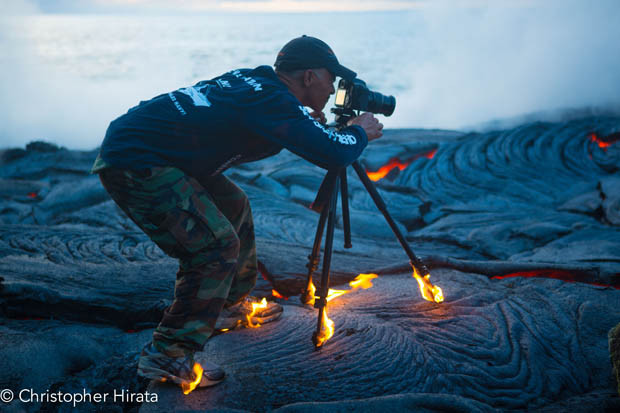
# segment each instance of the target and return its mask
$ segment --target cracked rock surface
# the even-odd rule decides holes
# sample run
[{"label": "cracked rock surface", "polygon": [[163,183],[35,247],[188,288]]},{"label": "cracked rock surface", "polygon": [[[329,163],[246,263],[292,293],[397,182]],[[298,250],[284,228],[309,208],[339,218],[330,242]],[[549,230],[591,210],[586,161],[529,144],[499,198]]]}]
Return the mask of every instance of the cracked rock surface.
[{"label": "cracked rock surface", "polygon": [[[417,255],[431,267],[432,281],[444,288],[444,304],[422,302],[404,252],[353,171],[348,172],[353,248],[344,250],[341,217],[336,225],[331,285],[344,285],[359,273],[378,272],[375,288],[346,295],[331,303],[329,313],[336,323],[336,334],[319,353],[313,351],[310,336],[316,321],[316,311],[297,305],[319,216],[309,208],[325,172],[285,151],[275,157],[231,169],[225,173],[247,192],[254,212],[259,258],[266,268],[255,289],[255,295],[270,296],[273,288],[287,297],[284,318],[276,325],[217,336],[207,344],[204,355],[222,364],[230,376],[222,386],[185,396],[165,386],[150,384],[161,395],[158,404],[105,406],[120,411],[218,408],[223,409],[304,411],[317,408],[324,411],[406,409],[424,411],[509,409],[554,411],[577,410],[585,405],[603,411],[618,401],[609,355],[608,331],[620,322],[620,174],[620,117],[592,117],[556,123],[529,123],[512,129],[470,134],[437,130],[390,130],[364,152],[361,162],[371,172],[395,159],[411,163],[403,171],[393,170],[376,184],[394,219]],[[106,388],[103,384],[127,382],[134,390],[147,388],[129,377],[137,355],[172,298],[176,262],[163,254],[115,205],[89,170],[98,151],[74,151],[35,141],[23,149],[0,150],[0,327],[3,331],[1,383],[12,390],[24,385],[55,389]],[[63,405],[10,405],[14,409],[62,411]]]}]

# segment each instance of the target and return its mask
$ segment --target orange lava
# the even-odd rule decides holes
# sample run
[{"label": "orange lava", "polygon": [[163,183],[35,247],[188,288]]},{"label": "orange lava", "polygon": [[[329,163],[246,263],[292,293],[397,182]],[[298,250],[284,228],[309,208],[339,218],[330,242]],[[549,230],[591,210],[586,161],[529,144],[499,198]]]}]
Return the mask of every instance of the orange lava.
[{"label": "orange lava", "polygon": [[549,278],[561,280],[567,282],[578,282],[605,287],[611,287],[616,289],[620,289],[620,284],[605,284],[586,281],[583,276],[576,272],[561,270],[535,270],[533,271],[524,271],[494,276],[490,279],[503,279],[517,277],[540,278]]},{"label": "orange lava", "polygon": [[368,177],[373,181],[377,181],[383,178],[389,174],[393,169],[397,168],[402,171],[409,166],[412,162],[421,157],[425,157],[429,159],[433,158],[437,150],[436,148],[432,150],[424,153],[418,154],[412,158],[406,161],[402,161],[395,157],[390,159],[388,163],[380,168],[376,171],[366,171]]},{"label": "orange lava", "polygon": [[612,145],[617,142],[620,138],[620,133],[615,133],[605,137],[601,139],[596,133],[592,133],[589,137],[592,142],[596,143],[599,147],[605,151]]},{"label": "orange lava", "polygon": [[397,158],[392,158],[387,164],[381,167],[378,171],[374,172],[367,171],[368,177],[373,181],[377,181],[385,177],[392,169],[397,168],[402,171],[412,162],[402,162]]},{"label": "orange lava", "polygon": [[436,153],[437,151],[437,149],[435,149],[423,155],[424,156],[429,159],[432,159]]}]

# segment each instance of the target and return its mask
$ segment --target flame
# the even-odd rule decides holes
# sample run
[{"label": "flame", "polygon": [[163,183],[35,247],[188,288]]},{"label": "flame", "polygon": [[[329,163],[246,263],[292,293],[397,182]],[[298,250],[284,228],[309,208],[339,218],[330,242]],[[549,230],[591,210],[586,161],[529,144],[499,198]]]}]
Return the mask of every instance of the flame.
[{"label": "flame", "polygon": [[316,347],[321,347],[325,341],[329,340],[333,336],[334,332],[334,322],[328,317],[327,312],[327,306],[323,310],[322,324],[323,328],[322,329],[316,338]]},{"label": "flame", "polygon": [[371,280],[378,277],[378,275],[376,274],[364,274],[362,273],[357,276],[354,280],[349,283],[350,286],[354,288],[358,288],[367,289],[372,287],[373,285]]},{"label": "flame", "polygon": [[286,300],[288,300],[288,297],[284,296],[277,291],[278,290],[272,289],[272,294],[274,297]]},{"label": "flame", "polygon": [[199,363],[195,362],[193,367],[193,371],[195,375],[195,379],[192,382],[188,383],[182,383],[181,388],[182,386],[183,393],[186,395],[193,391],[198,385],[201,382],[203,373],[203,369],[201,365]]},{"label": "flame", "polygon": [[349,293],[352,290],[343,290],[329,289],[328,292],[328,296],[327,294],[326,301],[328,302],[336,298],[345,294]]},{"label": "flame", "polygon": [[[353,288],[349,290],[343,290],[329,289],[326,300],[328,302],[336,298],[349,293],[358,288],[367,289],[373,287],[371,280],[379,276],[376,274],[360,274],[348,284]],[[316,338],[316,347],[322,346],[324,342],[328,340],[333,336],[335,323],[327,315],[327,307],[324,307],[322,322],[323,328]],[[316,289],[312,283],[309,289],[314,295]]]},{"label": "flame", "polygon": [[[379,276],[376,274],[360,274],[353,280],[349,284],[353,289],[346,290],[329,289],[327,294],[326,301],[328,302],[336,298],[349,293],[358,288],[367,289],[371,288],[373,286],[371,280]],[[314,292],[317,290],[312,283],[312,287],[310,290]]]},{"label": "flame", "polygon": [[414,268],[413,276],[417,281],[419,285],[420,291],[424,299],[428,301],[439,303],[443,302],[444,300],[442,289],[438,286],[433,285],[430,281],[430,273],[422,277],[418,274],[416,269]]},{"label": "flame", "polygon": [[314,305],[316,296],[315,295],[316,291],[316,287],[314,285],[312,281],[311,280],[307,287],[306,294],[308,298],[309,301],[304,304]]},{"label": "flame", "polygon": [[267,308],[268,304],[265,297],[263,297],[262,301],[259,303],[252,303],[252,311],[250,314],[246,315],[248,327],[253,328],[255,328],[260,327],[260,323],[255,323],[257,324],[252,323],[251,318],[256,314],[259,309],[263,309]]}]

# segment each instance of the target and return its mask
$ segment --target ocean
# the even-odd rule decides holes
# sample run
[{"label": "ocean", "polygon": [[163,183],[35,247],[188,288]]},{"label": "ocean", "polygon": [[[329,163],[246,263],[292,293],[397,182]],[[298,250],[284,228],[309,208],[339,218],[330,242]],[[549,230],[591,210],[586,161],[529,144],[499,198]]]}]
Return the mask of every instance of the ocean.
[{"label": "ocean", "polygon": [[[430,128],[461,129],[494,119],[547,110],[617,104],[620,79],[619,29],[608,9],[618,10],[610,6],[589,7],[576,14],[549,7],[543,10],[490,8],[480,9],[459,9],[441,8],[395,12],[349,12],[304,14],[214,13],[163,15],[109,14],[45,14],[2,18],[0,29],[0,86],[1,90],[0,147],[21,146],[34,139],[43,139],[76,149],[92,149],[100,143],[108,123],[141,100],[213,77],[232,69],[272,64],[279,49],[291,38],[306,34],[321,38],[333,48],[341,63],[355,71],[374,90],[397,97],[396,112],[389,118],[381,118],[386,128]],[[598,31],[588,30],[595,21]]]}]

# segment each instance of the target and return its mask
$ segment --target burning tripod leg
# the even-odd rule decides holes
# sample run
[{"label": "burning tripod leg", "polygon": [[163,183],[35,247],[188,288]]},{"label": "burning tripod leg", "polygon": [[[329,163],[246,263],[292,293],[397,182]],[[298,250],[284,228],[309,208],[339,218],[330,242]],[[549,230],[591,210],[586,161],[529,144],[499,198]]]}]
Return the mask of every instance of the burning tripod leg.
[{"label": "burning tripod leg", "polygon": [[367,191],[380,211],[383,215],[401,245],[405,251],[410,260],[410,263],[415,273],[423,277],[429,276],[429,271],[422,261],[420,261],[413,252],[391,216],[387,210],[385,203],[375,187],[358,161],[354,161],[352,165]]},{"label": "burning tripod leg", "polygon": [[312,340],[316,348],[319,348],[326,340],[330,338],[333,333],[333,323],[327,317],[326,309],[327,301],[327,297],[329,289],[329,274],[331,263],[331,259],[333,243],[333,238],[335,226],[335,214],[338,196],[338,175],[334,177],[329,200],[324,207],[328,212],[327,229],[325,244],[325,249],[323,262],[320,292],[314,306],[319,309],[319,313],[316,332],[312,335]]},{"label": "burning tripod leg", "polygon": [[[312,340],[316,348],[321,347],[325,341],[329,339],[333,333],[334,323],[328,318],[326,309],[329,291],[329,275],[332,251],[336,209],[339,189],[341,193],[343,213],[343,224],[345,235],[345,248],[351,248],[351,240],[349,216],[346,168],[338,170],[329,170],[322,183],[316,198],[311,208],[321,212],[312,253],[309,257],[307,285],[302,295],[302,303],[314,303],[314,307],[319,309],[319,313],[316,332],[312,335]],[[428,301],[443,302],[443,294],[440,288],[430,283],[430,274],[426,266],[416,257],[393,219],[390,215],[384,202],[377,190],[366,174],[359,162],[355,161],[351,164],[377,207],[381,212],[409,258],[413,271],[413,276],[418,282],[422,296]],[[326,220],[327,226],[321,282],[321,290],[318,297],[314,297],[315,289],[311,276],[318,266],[321,242]]]},{"label": "burning tripod leg", "polygon": [[329,170],[320,187],[316,198],[310,208],[317,212],[321,212],[314,241],[312,253],[308,257],[309,261],[306,265],[308,272],[306,286],[302,292],[300,297],[302,304],[309,304],[313,305],[315,302],[315,293],[316,289],[313,283],[312,277],[313,273],[317,270],[320,257],[320,252],[322,239],[326,221],[330,210],[332,196],[337,183],[336,180],[338,176],[339,172],[334,170]]}]

